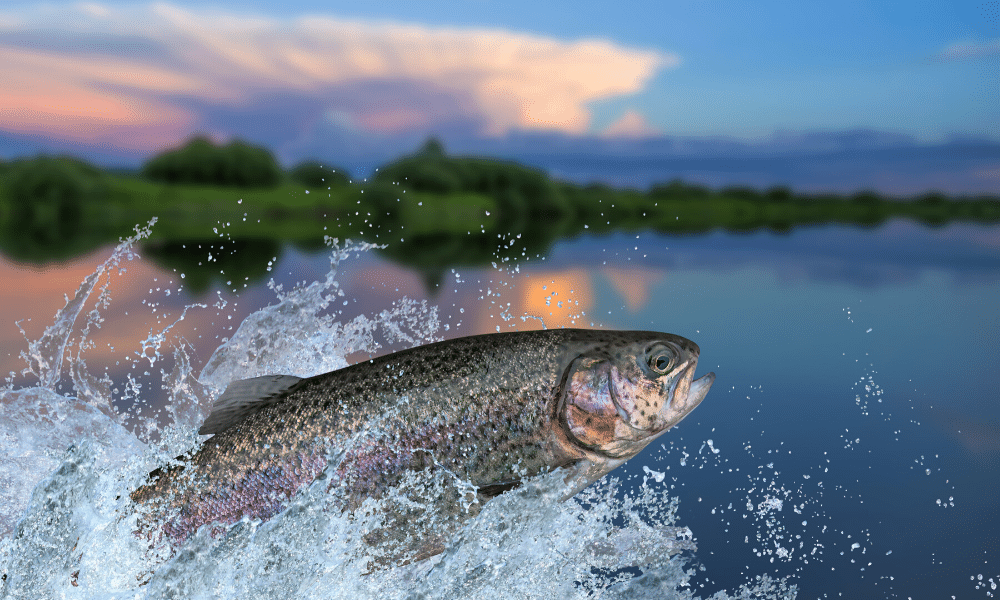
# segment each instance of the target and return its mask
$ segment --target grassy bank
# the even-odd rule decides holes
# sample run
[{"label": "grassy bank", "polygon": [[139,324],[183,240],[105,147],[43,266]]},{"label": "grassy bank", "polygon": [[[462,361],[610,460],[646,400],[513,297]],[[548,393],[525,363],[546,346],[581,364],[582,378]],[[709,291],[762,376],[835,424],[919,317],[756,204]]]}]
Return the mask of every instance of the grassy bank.
[{"label": "grassy bank", "polygon": [[[552,180],[540,171],[512,163],[485,159],[448,157],[438,148],[431,148],[382,168],[371,181],[350,184],[345,176],[333,177],[316,164],[298,168],[298,179],[289,174],[255,187],[200,183],[155,181],[145,176],[105,173],[74,159],[44,159],[0,166],[0,253],[21,262],[42,263],[69,258],[110,243],[155,216],[160,219],[146,253],[174,268],[185,268],[205,259],[198,245],[219,244],[219,236],[244,250],[227,271],[254,278],[265,275],[264,266],[288,242],[305,249],[321,246],[324,235],[391,243],[385,254],[420,271],[431,281],[449,266],[490,264],[505,254],[544,254],[556,240],[583,234],[600,234],[615,231],[651,231],[693,235],[719,229],[735,232],[769,231],[787,232],[799,227],[834,224],[873,228],[892,219],[906,219],[934,227],[954,222],[1000,224],[1000,200],[991,197],[949,198],[935,193],[913,198],[888,198],[870,192],[846,196],[797,194],[781,187],[763,191],[746,188],[710,189],[675,181],[642,191],[595,185],[583,186]],[[498,248],[497,239],[510,235],[521,235],[517,248]],[[264,257],[257,268],[246,265],[257,253]]]}]

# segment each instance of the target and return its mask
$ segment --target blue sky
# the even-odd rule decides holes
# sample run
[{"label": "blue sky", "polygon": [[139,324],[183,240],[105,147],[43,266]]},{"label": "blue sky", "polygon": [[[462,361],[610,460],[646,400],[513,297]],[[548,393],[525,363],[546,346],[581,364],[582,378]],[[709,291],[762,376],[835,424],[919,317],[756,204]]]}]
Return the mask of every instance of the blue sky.
[{"label": "blue sky", "polygon": [[456,139],[497,139],[525,132],[630,140],[668,136],[733,137],[753,141],[791,133],[865,129],[906,134],[923,143],[937,143],[955,136],[1000,140],[1000,1],[808,2],[683,0],[661,1],[490,2],[481,0],[351,2],[277,1],[195,3],[179,1],[150,4],[110,2],[0,3],[0,77],[16,83],[0,95],[0,143],[9,155],[23,141],[24,148],[68,147],[139,156],[177,143],[198,130],[220,138],[242,137],[268,144],[287,157],[318,150],[321,140],[340,139],[338,148],[406,147],[430,133]]}]

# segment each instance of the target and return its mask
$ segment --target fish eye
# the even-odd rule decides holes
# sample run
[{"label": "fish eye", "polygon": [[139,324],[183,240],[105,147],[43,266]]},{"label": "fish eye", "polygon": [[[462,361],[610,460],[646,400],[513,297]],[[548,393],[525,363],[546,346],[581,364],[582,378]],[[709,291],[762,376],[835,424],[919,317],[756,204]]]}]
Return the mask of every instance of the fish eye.
[{"label": "fish eye", "polygon": [[674,353],[663,347],[658,347],[650,350],[647,354],[647,359],[649,368],[658,374],[666,374],[674,367],[675,361]]}]

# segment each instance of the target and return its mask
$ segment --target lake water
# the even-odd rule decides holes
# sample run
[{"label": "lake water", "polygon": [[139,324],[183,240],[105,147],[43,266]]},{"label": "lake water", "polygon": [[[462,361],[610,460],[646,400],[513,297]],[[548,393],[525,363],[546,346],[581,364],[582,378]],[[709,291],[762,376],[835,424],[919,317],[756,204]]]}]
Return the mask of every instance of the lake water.
[{"label": "lake water", "polygon": [[[427,335],[449,337],[543,326],[657,330],[683,335],[702,346],[698,376],[712,369],[718,377],[706,400],[686,420],[616,472],[618,498],[657,490],[679,499],[674,526],[690,527],[698,549],[654,567],[612,562],[603,568],[658,576],[660,588],[606,584],[605,597],[664,597],[663,584],[703,598],[756,583],[763,574],[796,585],[799,598],[992,598],[1000,580],[1000,228],[951,226],[935,230],[897,220],[875,230],[833,227],[798,229],[788,234],[714,234],[680,237],[635,233],[561,241],[547,254],[481,268],[454,268],[430,291],[422,276],[385,260],[374,250],[353,252],[341,261],[316,334],[225,372],[236,377],[252,368],[288,369],[300,375],[370,356],[373,346],[363,340],[337,347],[328,356],[309,356],[308,344],[332,349],[330,338],[346,334],[329,325],[368,315],[378,354],[418,343]],[[293,591],[296,597],[405,597],[414,589],[428,597],[475,597],[478,589],[530,589],[545,597],[585,596],[580,574],[545,567],[548,551],[572,558],[576,542],[562,523],[599,527],[573,508],[537,509],[506,498],[503,510],[520,511],[536,533],[499,546],[504,562],[463,538],[431,572],[359,577],[343,559],[317,555],[273,583],[261,547],[299,531],[294,514],[250,538],[225,538],[239,552],[221,549],[208,539],[189,553],[124,566],[133,547],[112,516],[122,506],[97,488],[133,485],[151,462],[191,443],[205,404],[191,383],[215,351],[249,317],[300,283],[326,280],[332,252],[305,253],[287,248],[271,267],[274,284],[239,282],[197,297],[187,294],[182,276],[136,257],[108,267],[69,336],[72,355],[48,393],[27,394],[34,380],[17,354],[42,335],[79,284],[113,253],[109,249],[65,264],[35,269],[0,261],[0,372],[14,371],[0,402],[0,571],[8,575],[0,596],[14,594],[14,580],[32,572],[49,596],[126,598],[175,594],[242,597],[238,590],[259,589],[231,573],[257,568],[261,589]],[[82,353],[89,374],[108,374],[112,409],[97,410],[75,401],[68,365],[80,364],[75,345],[84,334],[92,343]],[[34,523],[46,508],[28,508],[31,491],[44,479],[48,496],[70,497],[62,537],[36,529],[14,538],[15,522]],[[61,454],[65,447],[88,439],[100,456]],[[164,441],[154,429],[173,418],[184,431]],[[409,339],[391,343],[381,338],[387,324],[399,326]],[[468,574],[484,564],[495,565],[494,576],[480,576],[476,588]],[[205,254],[227,252],[225,231]],[[312,540],[301,547],[323,553],[330,541]],[[472,530],[502,517],[483,513]],[[304,331],[275,327],[273,337]],[[93,307],[102,315],[84,332]],[[603,507],[613,519],[628,520],[624,513]],[[47,580],[51,564],[67,571]],[[109,304],[97,297],[106,281]],[[401,307],[403,297],[427,303]],[[134,573],[150,569],[141,587]],[[774,590],[745,597],[779,597]],[[62,538],[78,536],[81,550]]]}]

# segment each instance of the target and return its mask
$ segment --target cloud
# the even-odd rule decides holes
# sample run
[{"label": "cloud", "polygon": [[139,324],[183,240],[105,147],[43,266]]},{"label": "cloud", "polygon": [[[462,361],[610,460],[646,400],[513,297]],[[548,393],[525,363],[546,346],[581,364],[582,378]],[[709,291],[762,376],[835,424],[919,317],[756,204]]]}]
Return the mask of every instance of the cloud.
[{"label": "cloud", "polygon": [[[76,141],[118,143],[125,146],[144,143],[154,145],[175,137],[178,130],[191,126],[196,120],[195,116],[163,99],[157,98],[157,93],[185,88],[192,85],[181,77],[164,70],[130,64],[126,61],[98,64],[70,56],[49,55],[9,48],[3,50],[4,60],[0,61],[0,77],[5,83],[0,90],[0,128],[9,133],[41,133]],[[131,84],[123,87],[118,80],[126,76]],[[112,84],[118,89],[107,89]]]},{"label": "cloud", "polygon": [[643,115],[633,110],[629,110],[607,127],[604,131],[605,137],[620,138],[639,138],[660,136],[663,133],[649,124]]},{"label": "cloud", "polygon": [[953,43],[935,55],[934,59],[952,61],[971,60],[1000,55],[1000,39],[992,39],[983,41],[962,41]]},{"label": "cloud", "polygon": [[[0,121],[5,132],[93,142],[145,151],[178,141],[196,130],[226,130],[212,119],[222,114],[231,122],[241,122],[240,115],[284,114],[285,141],[295,140],[330,114],[359,132],[391,135],[459,123],[474,135],[500,135],[512,130],[552,130],[575,134],[587,131],[591,116],[588,105],[596,100],[639,92],[659,70],[679,63],[676,56],[656,51],[628,48],[604,40],[567,41],[498,29],[452,28],[315,17],[280,19],[183,8],[166,3],[127,7],[88,3],[58,7],[47,5],[0,15],[0,77],[6,83],[0,91]],[[254,138],[252,123],[241,121],[249,129],[230,133]]]}]

